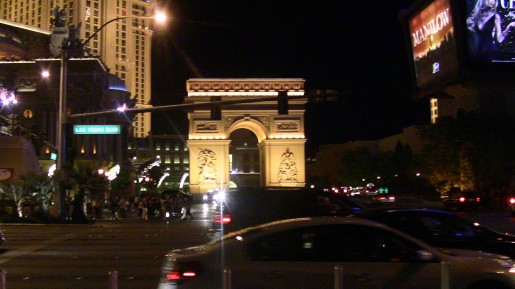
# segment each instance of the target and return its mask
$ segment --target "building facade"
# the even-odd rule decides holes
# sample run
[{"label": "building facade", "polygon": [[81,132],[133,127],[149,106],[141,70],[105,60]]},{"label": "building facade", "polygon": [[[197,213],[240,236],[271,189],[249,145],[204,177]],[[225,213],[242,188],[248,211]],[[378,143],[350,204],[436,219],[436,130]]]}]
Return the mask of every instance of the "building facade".
[{"label": "building facade", "polygon": [[[132,138],[129,142],[128,153],[134,168],[136,169],[138,178],[135,182],[141,194],[150,187],[156,187],[160,189],[180,188],[186,190],[189,184],[189,150],[186,142],[188,137],[184,135],[154,135],[150,134],[145,138]],[[151,170],[155,166],[159,166],[159,171],[157,175],[160,178],[155,180]]]},{"label": "building facade", "polygon": [[[150,105],[151,97],[151,40],[152,34],[151,19],[128,18],[109,24],[90,40],[87,46],[93,54],[100,56],[104,64],[110,68],[110,72],[125,81],[125,85],[130,93],[136,107],[144,107]],[[58,4],[60,9],[65,9],[68,24],[78,26],[81,22],[79,39],[87,39],[105,23],[115,18],[126,17],[151,16],[155,7],[154,1],[119,0],[11,0],[9,1],[0,1],[0,18],[50,31],[54,9]],[[133,133],[135,137],[146,137],[151,129],[151,118],[150,113],[143,113],[135,116]]]},{"label": "building facade", "polygon": [[[59,107],[61,59],[52,56],[50,52],[51,32],[43,29],[32,27],[0,18],[0,98],[2,102],[0,109],[0,134],[9,137],[24,137],[31,140],[42,169],[46,171],[56,158],[57,128],[57,112]],[[129,94],[118,77],[109,73],[104,63],[97,57],[69,58],[67,65],[66,113],[70,115],[116,109],[122,103],[129,102]],[[127,137],[131,123],[127,116],[120,114],[118,115],[79,119],[67,122],[65,131],[68,144],[65,151],[67,160],[71,163],[75,160],[93,160],[106,161],[121,165],[128,164],[127,147]],[[76,134],[72,125],[120,125],[119,134],[113,135]],[[10,167],[6,158],[1,158],[0,165]],[[46,77],[41,76],[43,71],[49,72]]]}]

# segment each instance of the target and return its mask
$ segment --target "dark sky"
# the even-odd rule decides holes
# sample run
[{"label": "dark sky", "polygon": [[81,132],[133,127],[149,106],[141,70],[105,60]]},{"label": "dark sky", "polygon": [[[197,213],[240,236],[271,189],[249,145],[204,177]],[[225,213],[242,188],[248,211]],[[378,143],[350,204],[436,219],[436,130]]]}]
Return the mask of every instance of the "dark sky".
[{"label": "dark sky", "polygon": [[[334,89],[347,95],[338,102],[322,105],[307,105],[305,117],[308,154],[315,151],[318,144],[346,142],[350,140],[382,138],[399,132],[406,125],[429,122],[427,102],[413,101],[411,78],[406,44],[398,14],[402,10],[410,7],[415,0],[274,0],[249,1],[245,0],[175,0],[161,2],[172,13],[172,20],[165,29],[155,29],[153,40],[152,73],[152,104],[156,106],[181,103],[186,93],[186,80],[190,78],[302,78],[306,80],[305,89]],[[186,115],[178,111],[153,113],[153,132],[166,134],[187,133]]]}]

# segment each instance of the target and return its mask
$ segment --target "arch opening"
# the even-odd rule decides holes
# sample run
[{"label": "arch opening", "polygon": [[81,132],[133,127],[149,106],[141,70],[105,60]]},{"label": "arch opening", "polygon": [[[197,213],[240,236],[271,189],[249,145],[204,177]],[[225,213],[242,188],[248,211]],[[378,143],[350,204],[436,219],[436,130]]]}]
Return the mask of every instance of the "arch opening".
[{"label": "arch opening", "polygon": [[237,187],[255,187],[260,185],[260,175],[261,171],[260,164],[260,151],[258,143],[259,142],[257,136],[251,131],[244,128],[234,130],[229,137],[231,141],[229,147],[230,177],[230,181],[235,183]]}]

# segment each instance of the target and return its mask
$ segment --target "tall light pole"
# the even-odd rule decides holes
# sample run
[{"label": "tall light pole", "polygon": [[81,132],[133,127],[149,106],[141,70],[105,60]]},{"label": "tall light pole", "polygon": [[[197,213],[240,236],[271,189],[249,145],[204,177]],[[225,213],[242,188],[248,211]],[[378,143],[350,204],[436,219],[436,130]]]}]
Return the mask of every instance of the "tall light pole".
[{"label": "tall light pole", "polygon": [[57,177],[56,188],[57,195],[58,217],[62,222],[66,216],[65,204],[66,194],[65,181],[67,177],[63,169],[66,161],[66,134],[65,125],[67,122],[67,106],[66,102],[67,96],[67,61],[77,53],[75,52],[82,50],[89,42],[93,38],[104,28],[109,24],[124,19],[155,19],[156,22],[165,22],[167,18],[164,13],[157,13],[153,16],[125,16],[112,19],[103,24],[82,42],[72,37],[65,38],[60,48],[61,50],[60,75],[59,102],[59,108],[57,120],[56,135],[57,141],[56,139],[57,154],[58,154],[56,166]]}]

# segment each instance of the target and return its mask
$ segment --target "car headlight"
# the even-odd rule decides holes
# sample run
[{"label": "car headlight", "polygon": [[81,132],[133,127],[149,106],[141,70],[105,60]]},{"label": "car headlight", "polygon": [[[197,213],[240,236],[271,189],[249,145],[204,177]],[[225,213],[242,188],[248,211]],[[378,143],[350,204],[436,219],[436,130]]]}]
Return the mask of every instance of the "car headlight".
[{"label": "car headlight", "polygon": [[506,256],[501,256],[501,258],[492,259],[496,262],[505,268],[507,268],[508,269],[510,273],[515,273],[515,262],[510,258]]}]

